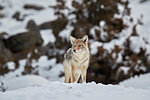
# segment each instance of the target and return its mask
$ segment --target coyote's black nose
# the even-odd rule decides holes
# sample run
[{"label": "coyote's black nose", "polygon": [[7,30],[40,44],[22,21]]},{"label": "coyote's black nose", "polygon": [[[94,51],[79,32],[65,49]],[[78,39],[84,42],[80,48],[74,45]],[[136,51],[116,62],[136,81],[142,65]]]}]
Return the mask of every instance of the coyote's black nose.
[{"label": "coyote's black nose", "polygon": [[72,50],[75,52],[76,54],[76,50]]}]

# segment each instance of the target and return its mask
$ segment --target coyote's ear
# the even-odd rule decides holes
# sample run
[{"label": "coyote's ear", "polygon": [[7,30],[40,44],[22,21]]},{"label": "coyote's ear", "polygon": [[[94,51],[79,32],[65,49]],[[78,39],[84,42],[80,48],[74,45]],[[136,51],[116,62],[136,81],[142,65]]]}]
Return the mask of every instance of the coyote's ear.
[{"label": "coyote's ear", "polygon": [[84,43],[88,42],[88,36],[86,34],[82,39],[82,40]]},{"label": "coyote's ear", "polygon": [[77,39],[71,36],[70,37],[71,44],[73,44],[75,41]]}]

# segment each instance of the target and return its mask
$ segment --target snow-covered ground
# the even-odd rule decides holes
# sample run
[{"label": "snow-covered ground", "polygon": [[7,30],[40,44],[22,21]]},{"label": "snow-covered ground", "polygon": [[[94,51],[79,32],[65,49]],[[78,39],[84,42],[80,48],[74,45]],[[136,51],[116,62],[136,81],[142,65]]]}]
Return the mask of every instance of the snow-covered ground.
[{"label": "snow-covered ground", "polygon": [[136,76],[124,81],[119,84],[125,86],[123,87],[128,87],[139,88],[140,89],[141,88],[146,89],[150,89],[150,74],[146,74],[144,75]]},{"label": "snow-covered ground", "polygon": [[9,79],[3,80],[4,86],[7,90],[8,91],[17,89],[21,88],[25,88],[31,86],[35,86],[45,84],[50,82],[50,81],[40,76],[32,75],[25,75],[27,76],[18,77],[11,79],[7,80]]},{"label": "snow-covered ground", "polygon": [[[72,100],[149,100],[150,96],[150,78],[150,74],[144,74],[146,75],[141,75],[138,79],[137,77],[121,83],[121,85],[110,85],[96,84],[95,82],[87,83],[74,83],[68,84],[61,82],[48,82],[48,80],[42,78],[37,76],[26,76],[19,79],[15,79],[13,80],[17,82],[10,81],[9,86],[10,84],[12,90],[12,86],[16,87],[17,85],[21,87],[26,87],[27,88],[22,88],[5,92],[4,93],[0,93],[0,100],[67,100],[65,99]],[[136,85],[139,84],[136,82],[140,82],[140,85]],[[22,86],[19,85],[22,84]],[[145,84],[146,82],[146,86]]]}]

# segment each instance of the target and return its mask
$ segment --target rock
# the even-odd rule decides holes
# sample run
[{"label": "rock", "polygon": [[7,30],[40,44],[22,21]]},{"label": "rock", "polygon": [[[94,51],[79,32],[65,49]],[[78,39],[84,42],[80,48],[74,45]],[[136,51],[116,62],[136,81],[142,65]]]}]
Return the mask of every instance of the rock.
[{"label": "rock", "polygon": [[4,18],[5,16],[5,15],[0,13],[0,18]]},{"label": "rock", "polygon": [[40,29],[51,29],[52,28],[51,24],[51,20],[50,22],[47,22],[43,23],[40,25],[39,26]]},{"label": "rock", "polygon": [[17,20],[18,21],[22,21],[23,19],[24,18],[20,18],[20,12],[17,11],[12,17],[13,18]]},{"label": "rock", "polygon": [[30,31],[37,32],[37,34],[41,34],[39,33],[39,29],[36,24],[33,20],[30,20],[27,25],[26,28]]},{"label": "rock", "polygon": [[[5,16],[5,15],[1,13],[0,14],[0,18],[6,17]],[[0,11],[4,9],[4,7],[0,5]]]},{"label": "rock", "polygon": [[13,55],[11,51],[5,47],[5,44],[3,39],[4,39],[2,34],[0,34],[0,64],[4,64],[9,61],[14,60]]},{"label": "rock", "polygon": [[26,49],[38,46],[42,44],[43,42],[42,38],[41,38],[39,29],[38,28],[33,20],[30,20],[27,25],[27,27],[29,31],[24,33],[20,33],[16,35],[12,36],[6,40],[6,44],[9,49],[13,52],[15,53]]},{"label": "rock", "polygon": [[35,5],[29,4],[28,4],[24,5],[25,10],[26,9],[30,9],[39,10],[45,9],[43,7]]},{"label": "rock", "polygon": [[0,10],[3,10],[4,8],[1,4],[0,6]]},{"label": "rock", "polygon": [[[57,34],[65,28],[68,22],[69,21],[65,18],[62,18],[49,22],[44,23],[40,25],[39,26],[40,29],[52,29],[54,34],[56,35]],[[58,25],[58,23],[59,23],[59,24]]]}]

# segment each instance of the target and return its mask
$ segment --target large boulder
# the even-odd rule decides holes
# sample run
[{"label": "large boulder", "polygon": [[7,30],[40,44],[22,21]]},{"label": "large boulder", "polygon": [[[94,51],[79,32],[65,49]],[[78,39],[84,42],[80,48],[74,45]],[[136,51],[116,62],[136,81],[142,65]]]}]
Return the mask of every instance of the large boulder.
[{"label": "large boulder", "polygon": [[64,16],[63,18],[59,18],[56,20],[48,22],[46,22],[40,25],[39,26],[40,29],[52,29],[55,36],[57,36],[59,32],[63,30],[66,26],[68,22],[68,21]]},{"label": "large boulder", "polygon": [[0,35],[0,64],[4,64],[8,61],[13,60],[13,55],[11,51],[5,47],[4,38],[3,36],[5,35],[2,33]]},{"label": "large boulder", "polygon": [[28,32],[20,33],[16,35],[12,36],[6,40],[6,44],[9,49],[13,52],[15,53],[20,51],[25,50],[29,48],[35,47],[40,45],[44,42],[43,41],[40,35],[40,32],[37,26],[33,20],[30,20],[27,25]]}]

